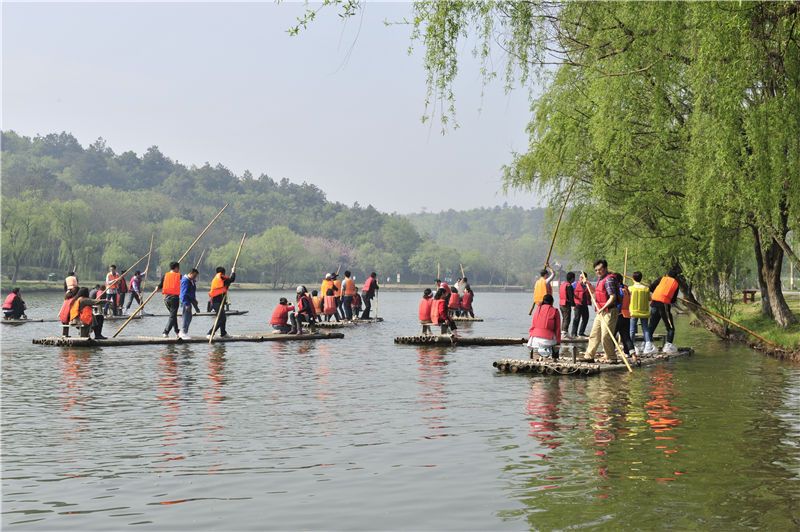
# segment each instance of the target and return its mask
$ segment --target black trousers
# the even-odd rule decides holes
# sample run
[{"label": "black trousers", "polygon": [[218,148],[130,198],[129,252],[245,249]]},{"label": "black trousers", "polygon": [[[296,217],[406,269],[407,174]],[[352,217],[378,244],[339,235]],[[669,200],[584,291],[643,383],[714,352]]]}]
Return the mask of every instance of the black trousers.
[{"label": "black trousers", "polygon": [[211,301],[211,311],[215,313],[219,313],[219,318],[216,329],[213,329],[213,323],[211,328],[207,334],[211,335],[218,329],[223,336],[227,335],[226,324],[226,312],[224,308],[220,311],[220,307],[222,304],[225,293],[214,297]]},{"label": "black trousers", "polygon": [[169,334],[173,327],[177,335],[179,329],[177,315],[180,305],[179,295],[166,295],[164,298],[164,302],[166,307],[169,312],[169,316],[167,325],[164,331],[165,334]]},{"label": "black trousers", "polygon": [[568,333],[571,320],[572,312],[572,307],[565,305],[559,307],[561,314],[561,328],[562,334]]},{"label": "black trousers", "polygon": [[589,312],[588,305],[576,305],[574,308],[574,314],[572,322],[572,326],[571,335],[574,336],[580,335],[581,336],[585,336],[585,330],[588,324]]}]

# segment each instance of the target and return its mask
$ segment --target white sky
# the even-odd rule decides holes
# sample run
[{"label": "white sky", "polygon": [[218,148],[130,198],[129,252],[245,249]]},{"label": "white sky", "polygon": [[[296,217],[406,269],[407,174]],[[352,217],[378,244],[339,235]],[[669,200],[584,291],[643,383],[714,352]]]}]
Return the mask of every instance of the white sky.
[{"label": "white sky", "polygon": [[410,14],[410,3],[369,3],[364,11],[343,24],[334,8],[326,8],[298,38],[285,32],[305,10],[304,3],[178,4],[121,3],[55,4],[2,2],[2,129],[29,135],[68,131],[85,146],[102,136],[116,153],[131,150],[141,154],[155,144],[165,155],[184,164],[221,163],[239,175],[244,171],[318,185],[330,200],[374,206],[382,211],[405,213],[509,204],[530,207],[538,205],[537,197],[523,193],[502,196],[499,167],[511,161],[510,151],[525,151],[528,141],[524,129],[530,116],[527,92],[519,89],[506,96],[500,81],[488,86],[482,99],[477,64],[470,56],[471,44],[463,44],[464,56],[456,92],[457,118],[461,127],[442,136],[439,120],[422,124],[426,88],[420,50],[408,56],[410,27],[382,24]]}]

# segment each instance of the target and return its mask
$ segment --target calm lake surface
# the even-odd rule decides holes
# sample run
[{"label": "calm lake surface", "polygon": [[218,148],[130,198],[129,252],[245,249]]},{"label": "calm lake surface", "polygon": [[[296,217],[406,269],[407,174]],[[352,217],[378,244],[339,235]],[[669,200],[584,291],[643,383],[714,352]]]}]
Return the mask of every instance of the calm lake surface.
[{"label": "calm lake surface", "polygon": [[[578,377],[501,375],[491,366],[494,359],[528,356],[524,346],[437,348],[394,345],[393,336],[417,334],[417,293],[382,293],[377,310],[386,322],[344,329],[341,340],[77,349],[31,345],[31,338],[61,334],[58,322],[2,326],[2,528],[75,530],[140,529],[544,530],[581,528],[734,530],[738,529],[797,530],[800,524],[800,369],[738,346],[727,345],[679,317],[675,344],[696,347],[695,357],[623,374]],[[460,327],[466,336],[527,336],[530,294],[477,294],[474,308],[487,321]],[[232,292],[232,308],[249,309],[249,315],[228,318],[230,334],[263,331],[279,296],[292,296],[287,292]],[[56,317],[60,294],[24,294],[32,317]],[[160,335],[167,319],[152,317],[129,324],[122,335]],[[212,318],[197,317],[189,334],[205,335]],[[157,295],[147,307],[152,312],[164,312]],[[109,337],[120,324],[107,322],[103,332]]]}]

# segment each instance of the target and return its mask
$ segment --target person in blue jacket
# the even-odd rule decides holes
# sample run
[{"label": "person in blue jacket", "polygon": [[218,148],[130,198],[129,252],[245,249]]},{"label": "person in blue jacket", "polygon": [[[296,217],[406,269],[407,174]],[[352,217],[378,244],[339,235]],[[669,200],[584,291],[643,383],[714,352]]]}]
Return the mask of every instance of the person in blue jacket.
[{"label": "person in blue jacket", "polygon": [[197,269],[192,268],[189,273],[185,275],[181,278],[180,289],[180,303],[183,310],[182,317],[181,329],[178,336],[182,339],[187,340],[192,338],[188,334],[188,329],[192,319],[192,307],[196,312],[200,312],[196,296],[196,279],[200,273]]}]

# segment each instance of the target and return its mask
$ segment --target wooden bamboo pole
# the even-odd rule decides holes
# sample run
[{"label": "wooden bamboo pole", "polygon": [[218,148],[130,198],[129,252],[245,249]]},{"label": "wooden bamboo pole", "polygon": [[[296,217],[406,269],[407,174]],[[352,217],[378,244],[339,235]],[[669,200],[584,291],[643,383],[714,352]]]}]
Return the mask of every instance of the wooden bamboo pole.
[{"label": "wooden bamboo pole", "polygon": [[693,307],[695,307],[707,313],[717,317],[734,326],[741,329],[762,341],[777,348],[781,348],[782,347],[764,338],[744,327],[714,312],[709,310],[698,304],[692,302],[680,297],[677,298]]},{"label": "wooden bamboo pole", "polygon": [[627,271],[628,253],[628,249],[626,246],[625,251],[624,267],[623,272],[623,279],[627,277]]},{"label": "wooden bamboo pole", "polygon": [[[437,262],[437,280],[438,278],[441,282],[440,266],[440,262]],[[438,290],[438,287],[437,288]]]},{"label": "wooden bamboo pole", "polygon": [[[548,252],[545,263],[545,267],[549,267],[549,261],[556,237],[563,215],[566,206],[575,184],[577,180],[577,174],[573,179],[565,199],[564,203],[560,212]],[[531,306],[527,315],[531,315],[533,311],[535,304],[535,300]]]},{"label": "wooden bamboo pole", "polygon": [[[206,232],[216,221],[225,209],[228,207],[229,203],[227,203],[209,223],[177,262],[183,260]],[[122,325],[114,334],[112,338],[117,336],[144,307],[158,290],[158,286],[128,319]],[[151,237],[151,246],[153,241]]]},{"label": "wooden bamboo pole", "polygon": [[[589,289],[589,293],[594,307],[597,314],[595,319],[600,319],[601,325],[611,337],[619,354],[621,355],[626,366],[629,372],[632,372],[632,369],[627,358],[623,350],[619,344],[613,331],[610,331],[608,326],[605,322],[600,315],[599,311],[599,307],[594,296],[594,291]],[[587,280],[582,274],[583,280]],[[606,353],[606,357],[608,357],[609,353]]]},{"label": "wooden bamboo pole", "polygon": [[[217,326],[227,298],[227,290],[223,297],[213,326],[211,332],[209,339],[209,344],[212,343],[215,335]],[[231,271],[233,275],[247,234],[247,233],[245,232],[243,236],[232,266]]]},{"label": "wooden bamboo pole", "polygon": [[140,291],[144,291],[146,282],[152,256],[152,252],[154,240],[154,233],[151,234],[151,239],[149,251],[148,259],[144,273],[144,277],[140,285]]},{"label": "wooden bamboo pole", "polygon": [[201,263],[206,250],[206,248],[204,248],[196,265],[195,268],[199,270],[199,267]]},{"label": "wooden bamboo pole", "polygon": [[465,276],[465,272],[463,266],[463,264],[460,264],[460,267],[462,275],[462,280]]}]

